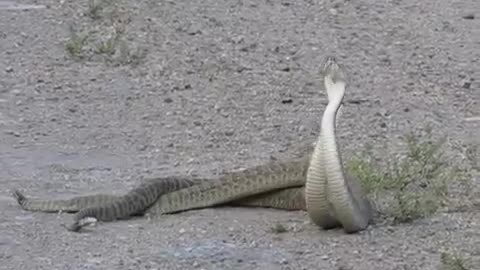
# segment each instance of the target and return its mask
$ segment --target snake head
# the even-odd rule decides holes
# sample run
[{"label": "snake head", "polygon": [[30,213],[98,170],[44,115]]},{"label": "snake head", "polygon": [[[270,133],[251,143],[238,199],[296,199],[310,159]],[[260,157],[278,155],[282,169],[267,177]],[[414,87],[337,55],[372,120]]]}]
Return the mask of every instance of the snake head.
[{"label": "snake head", "polygon": [[322,69],[322,73],[325,78],[329,78],[334,84],[340,82],[346,83],[346,76],[342,68],[334,56],[327,56],[324,62]]}]

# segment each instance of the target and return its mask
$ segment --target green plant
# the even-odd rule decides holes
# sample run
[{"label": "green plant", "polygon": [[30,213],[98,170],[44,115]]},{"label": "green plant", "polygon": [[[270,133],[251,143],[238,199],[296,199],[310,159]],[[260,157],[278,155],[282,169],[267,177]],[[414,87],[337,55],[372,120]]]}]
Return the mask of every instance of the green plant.
[{"label": "green plant", "polygon": [[472,144],[474,143],[467,145],[467,150],[466,148],[465,154],[467,159],[470,163],[473,169],[480,171],[480,163],[479,159],[480,153],[480,148],[478,144]]},{"label": "green plant", "polygon": [[90,21],[87,25],[83,25],[83,31],[76,31],[71,27],[69,37],[64,44],[66,52],[75,60],[102,60],[114,66],[124,65],[137,66],[146,58],[147,50],[139,48],[132,48],[130,43],[128,45],[125,37],[126,31],[126,26],[130,21],[128,13],[117,7],[117,3],[110,0],[88,0],[88,8],[84,13],[96,21]]},{"label": "green plant", "polygon": [[115,54],[116,49],[120,36],[116,33],[106,40],[101,42],[100,43],[96,48],[96,52],[100,54],[113,55]]},{"label": "green plant", "polygon": [[462,257],[457,254],[453,254],[445,252],[444,252],[442,253],[441,254],[441,260],[442,270],[467,270],[471,269],[467,266],[468,263],[466,259]]},{"label": "green plant", "polygon": [[89,0],[88,3],[88,8],[86,14],[86,15],[95,20],[101,18],[101,13],[105,6],[108,2],[104,0]]},{"label": "green plant", "polygon": [[73,27],[70,27],[70,36],[66,42],[65,43],[65,49],[69,55],[73,57],[74,58],[83,58],[82,52],[87,40],[89,33],[87,32],[78,32],[73,29]]},{"label": "green plant", "polygon": [[283,225],[279,223],[275,224],[271,229],[271,233],[272,232],[276,234],[284,233],[288,231],[286,227]]},{"label": "green plant", "polygon": [[446,203],[448,192],[448,181],[459,176],[458,170],[449,166],[442,149],[446,139],[434,140],[430,129],[426,128],[426,136],[421,140],[419,135],[412,133],[405,136],[406,151],[401,155],[387,156],[382,165],[376,162],[371,151],[365,151],[361,157],[356,156],[346,164],[346,169],[348,173],[358,178],[362,186],[373,200],[383,199],[387,201],[386,208],[382,210],[386,216],[392,218],[394,223],[403,223],[430,216]]}]

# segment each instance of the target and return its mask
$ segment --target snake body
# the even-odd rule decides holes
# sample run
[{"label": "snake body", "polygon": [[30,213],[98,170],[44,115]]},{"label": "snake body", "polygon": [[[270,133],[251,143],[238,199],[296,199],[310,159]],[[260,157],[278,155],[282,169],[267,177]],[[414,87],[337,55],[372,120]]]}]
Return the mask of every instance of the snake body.
[{"label": "snake body", "polygon": [[306,199],[307,211],[313,222],[324,228],[330,228],[338,223],[340,223],[346,232],[350,233],[365,229],[368,225],[372,218],[372,209],[369,201],[356,180],[350,176],[344,177],[341,157],[338,150],[335,135],[335,125],[337,113],[341,106],[345,91],[346,85],[346,78],[344,72],[333,57],[328,57],[323,67],[324,78],[324,82],[329,101],[322,118],[320,134],[313,153],[308,170],[306,182]]},{"label": "snake body", "polygon": [[86,219],[93,218],[103,221],[109,221],[127,218],[132,215],[145,213],[158,215],[225,204],[243,206],[268,207],[293,210],[306,210],[314,223],[325,229],[342,226],[347,234],[365,229],[372,219],[372,208],[362,189],[356,180],[344,174],[335,138],[335,124],[337,112],[341,106],[346,84],[345,73],[333,57],[328,57],[322,69],[329,102],[323,114],[320,134],[312,155],[302,159],[270,163],[235,172],[229,172],[216,179],[192,179],[184,177],[168,177],[149,180],[122,196],[101,194],[76,197],[68,200],[37,200],[27,199],[19,190],[14,191],[14,196],[23,209],[33,211],[42,211],[46,212],[59,211],[78,212],[68,230],[77,231],[87,224]]}]

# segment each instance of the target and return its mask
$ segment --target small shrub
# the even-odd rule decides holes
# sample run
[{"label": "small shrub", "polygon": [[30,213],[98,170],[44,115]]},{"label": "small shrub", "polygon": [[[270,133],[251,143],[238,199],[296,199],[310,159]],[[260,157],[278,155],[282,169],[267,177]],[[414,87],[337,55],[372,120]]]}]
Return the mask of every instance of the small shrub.
[{"label": "small shrub", "polygon": [[66,42],[65,43],[65,49],[70,56],[74,58],[79,59],[83,58],[83,48],[85,47],[86,43],[89,33],[87,32],[79,32],[75,31],[71,26],[70,29],[70,36]]},{"label": "small shrub", "polygon": [[405,137],[406,149],[404,155],[397,155],[387,156],[382,165],[376,162],[371,151],[365,151],[361,157],[355,157],[347,163],[346,168],[348,173],[358,178],[362,186],[374,202],[380,199],[386,200],[386,208],[382,211],[388,217],[392,218],[394,223],[403,223],[430,216],[446,203],[448,192],[448,181],[460,176],[458,171],[449,165],[441,149],[445,142],[445,138],[434,140],[430,129],[426,128],[426,137],[420,140],[418,135],[411,133]]},{"label": "small shrub", "polygon": [[466,259],[462,257],[457,254],[453,254],[445,252],[444,251],[441,255],[441,260],[442,270],[467,270],[471,269],[466,265],[468,264]]},{"label": "small shrub", "polygon": [[117,45],[119,40],[120,36],[116,34],[115,34],[111,36],[111,37],[104,41],[100,42],[100,43],[96,48],[96,53],[101,54],[105,54],[110,56],[115,54]]},{"label": "small shrub", "polygon": [[89,0],[88,3],[88,8],[85,14],[92,19],[96,20],[101,18],[101,14],[104,8],[109,2],[108,2],[104,0]]},{"label": "small shrub", "polygon": [[284,233],[288,231],[287,228],[283,225],[279,223],[275,224],[275,226],[271,228],[271,232],[275,233],[276,234]]},{"label": "small shrub", "polygon": [[147,50],[136,48],[132,48],[131,44],[127,44],[125,36],[126,32],[126,26],[130,21],[129,17],[127,12],[119,11],[120,9],[115,2],[108,0],[88,0],[88,8],[84,14],[95,20],[83,26],[83,31],[76,31],[71,27],[70,35],[64,45],[66,51],[74,60],[103,61],[114,66],[124,65],[137,66],[146,58]]}]

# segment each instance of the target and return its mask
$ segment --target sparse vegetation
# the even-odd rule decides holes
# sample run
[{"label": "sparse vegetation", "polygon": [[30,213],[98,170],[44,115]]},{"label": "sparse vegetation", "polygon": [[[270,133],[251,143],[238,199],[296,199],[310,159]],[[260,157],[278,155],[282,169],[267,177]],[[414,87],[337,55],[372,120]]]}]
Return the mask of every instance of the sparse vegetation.
[{"label": "sparse vegetation", "polygon": [[272,232],[276,234],[284,233],[288,231],[286,227],[283,225],[279,223],[275,224],[271,229],[271,233]]},{"label": "sparse vegetation", "polygon": [[78,32],[73,29],[73,27],[70,27],[70,36],[68,40],[66,41],[65,45],[65,49],[70,56],[76,59],[80,59],[84,57],[83,56],[82,52],[89,34],[88,32]]},{"label": "sparse vegetation", "polygon": [[447,203],[448,187],[449,181],[462,178],[461,172],[454,167],[450,166],[441,149],[445,142],[445,138],[434,140],[430,128],[425,128],[426,134],[421,140],[418,134],[410,133],[405,138],[406,152],[400,155],[392,156],[386,156],[383,161],[376,161],[370,149],[364,152],[361,157],[354,157],[346,166],[347,172],[357,177],[374,202],[384,202],[384,207],[377,207],[380,212],[395,223],[403,223],[430,216]]},{"label": "sparse vegetation", "polygon": [[119,56],[117,60],[120,64],[125,65],[129,65],[134,66],[139,65],[146,56],[146,50],[140,48],[132,49],[126,42],[122,40],[119,44]]},{"label": "sparse vegetation", "polygon": [[65,49],[69,56],[76,60],[91,60],[100,59],[107,63],[115,65],[138,65],[146,56],[146,51],[142,49],[133,49],[127,42],[125,36],[126,25],[129,21],[127,13],[118,11],[114,2],[107,0],[88,0],[88,8],[85,15],[93,19],[80,30],[75,30],[71,27],[70,35],[65,44]]},{"label": "sparse vegetation", "polygon": [[441,260],[442,270],[468,270],[471,268],[466,264],[468,264],[467,259],[464,258],[457,254],[448,253],[444,251],[441,255]]},{"label": "sparse vegetation", "polygon": [[99,45],[97,45],[96,52],[99,54],[114,55],[115,53],[117,44],[120,37],[118,34],[115,34],[113,35],[105,41],[101,41]]},{"label": "sparse vegetation", "polygon": [[467,146],[466,152],[465,154],[467,159],[470,163],[471,164],[473,169],[479,171],[480,171],[480,163],[479,159],[480,153],[480,147],[476,144],[471,144]]},{"label": "sparse vegetation", "polygon": [[86,13],[86,15],[93,19],[97,19],[101,18],[101,13],[105,3],[108,3],[104,0],[89,0],[88,3],[88,9]]}]

